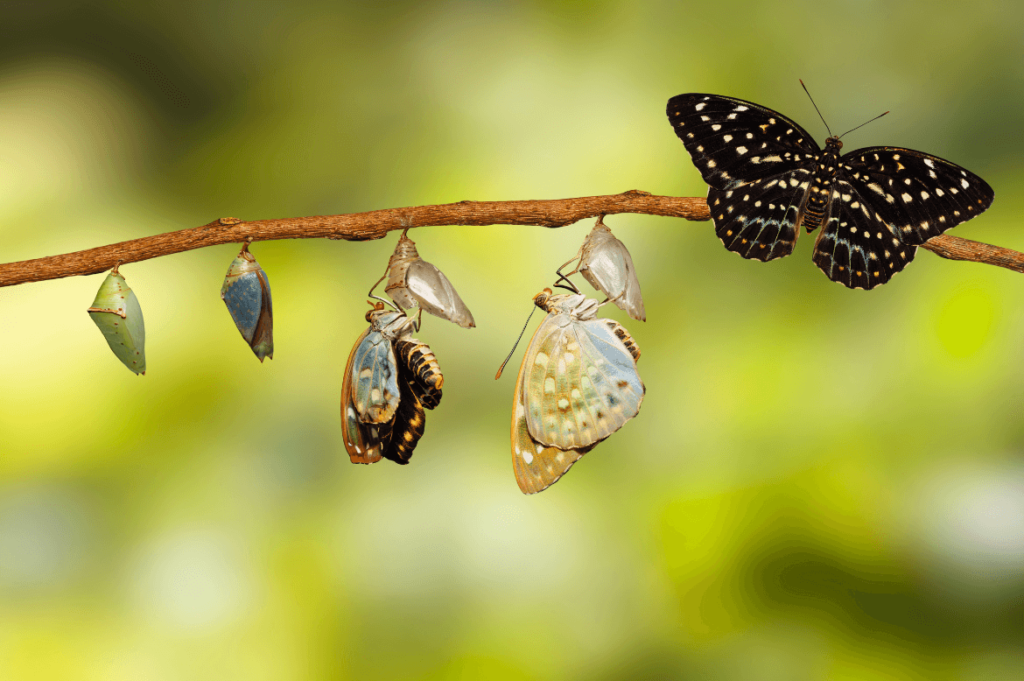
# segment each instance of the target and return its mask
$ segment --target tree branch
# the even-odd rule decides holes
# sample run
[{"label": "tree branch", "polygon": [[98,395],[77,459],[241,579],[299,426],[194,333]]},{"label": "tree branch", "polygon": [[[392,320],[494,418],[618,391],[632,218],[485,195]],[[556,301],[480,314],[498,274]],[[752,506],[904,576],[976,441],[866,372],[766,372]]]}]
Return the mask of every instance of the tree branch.
[{"label": "tree branch", "polygon": [[[487,225],[500,224],[560,227],[603,214],[632,213],[673,217],[699,221],[710,220],[705,198],[656,196],[639,190],[631,190],[621,194],[553,200],[465,202],[381,210],[351,214],[252,221],[243,221],[236,218],[222,218],[203,226],[127,241],[77,252],[0,265],[0,287],[103,272],[115,266],[222,244],[285,239],[321,238],[357,241],[383,238],[389,231],[413,227],[452,225]],[[942,234],[923,245],[943,258],[986,263],[1024,273],[1024,253]]]}]

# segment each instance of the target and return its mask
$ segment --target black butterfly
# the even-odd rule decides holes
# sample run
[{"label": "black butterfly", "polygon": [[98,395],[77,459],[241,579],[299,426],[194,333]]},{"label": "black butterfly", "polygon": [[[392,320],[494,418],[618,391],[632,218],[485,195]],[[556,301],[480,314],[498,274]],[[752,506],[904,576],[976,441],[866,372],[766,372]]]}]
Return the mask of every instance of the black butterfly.
[{"label": "black butterfly", "polygon": [[668,117],[709,187],[708,200],[717,235],[728,249],[748,258],[766,261],[792,254],[801,224],[810,232],[823,225],[814,245],[813,262],[831,279],[852,288],[870,289],[886,282],[913,259],[917,246],[988,209],[995,193],[984,180],[959,166],[932,155],[897,147],[868,147],[840,156],[841,140],[830,135],[823,151],[803,128],[779,113],[748,101],[709,94],[682,94],[668,100]]}]

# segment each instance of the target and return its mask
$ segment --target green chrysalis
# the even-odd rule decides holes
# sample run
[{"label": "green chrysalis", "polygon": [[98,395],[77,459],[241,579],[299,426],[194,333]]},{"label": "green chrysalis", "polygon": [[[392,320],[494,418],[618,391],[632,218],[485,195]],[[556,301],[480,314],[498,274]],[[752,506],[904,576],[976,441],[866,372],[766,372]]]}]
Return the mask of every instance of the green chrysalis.
[{"label": "green chrysalis", "polygon": [[128,369],[137,374],[145,374],[146,367],[144,346],[145,340],[144,322],[138,299],[115,267],[102,283],[88,312],[116,356]]}]

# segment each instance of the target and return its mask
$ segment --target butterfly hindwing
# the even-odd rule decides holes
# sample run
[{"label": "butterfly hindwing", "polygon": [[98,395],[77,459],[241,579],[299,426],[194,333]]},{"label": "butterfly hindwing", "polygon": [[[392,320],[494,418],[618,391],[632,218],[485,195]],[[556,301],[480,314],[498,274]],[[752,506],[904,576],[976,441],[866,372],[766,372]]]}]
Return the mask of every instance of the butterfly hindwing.
[{"label": "butterfly hindwing", "polygon": [[810,174],[808,170],[798,169],[783,174],[751,182],[726,190],[709,187],[708,204],[715,224],[716,234],[727,248],[746,258],[766,261],[785,256],[793,252],[798,235],[798,223],[804,194]]},{"label": "butterfly hindwing", "polygon": [[894,274],[900,271],[914,258],[916,247],[905,244],[900,240],[896,229],[868,204],[855,186],[840,179],[835,185],[827,213],[814,246],[812,260],[830,279],[851,288],[870,289],[889,281]]},{"label": "butterfly hindwing", "polygon": [[532,438],[527,423],[525,398],[526,358],[521,367],[514,397],[511,440],[512,446],[513,469],[518,485],[523,493],[532,494],[542,491],[560,479],[570,467],[596,445],[591,445],[585,448],[564,450],[543,445]]},{"label": "butterfly hindwing", "polygon": [[893,147],[870,147],[853,151],[840,158],[844,165],[842,177],[858,189],[887,221],[894,225],[902,242],[912,246],[918,245],[978,215],[990,206],[994,198],[994,191],[982,178],[959,166],[938,157],[909,149]]},{"label": "butterfly hindwing", "polygon": [[683,142],[706,183],[713,188],[723,190],[806,166],[820,150],[814,139],[796,123],[775,111],[748,101],[716,95],[693,93],[680,95],[668,100],[667,115],[677,135]]}]

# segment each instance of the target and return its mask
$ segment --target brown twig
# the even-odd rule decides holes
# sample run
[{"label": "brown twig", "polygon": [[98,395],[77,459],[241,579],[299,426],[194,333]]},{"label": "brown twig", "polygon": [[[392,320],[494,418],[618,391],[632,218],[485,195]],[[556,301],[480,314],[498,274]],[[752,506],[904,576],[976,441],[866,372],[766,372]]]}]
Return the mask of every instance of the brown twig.
[{"label": "brown twig", "polygon": [[[487,225],[500,224],[560,227],[603,214],[632,213],[682,218],[689,220],[710,220],[705,198],[656,196],[639,190],[631,190],[621,194],[554,200],[464,202],[382,210],[351,214],[252,221],[248,222],[233,218],[222,218],[203,226],[118,243],[77,252],[0,265],[0,287],[102,272],[115,266],[221,244],[287,239],[320,238],[359,241],[383,238],[389,231],[415,227],[453,225]],[[944,258],[987,263],[1024,273],[1024,253],[942,234],[923,245]]]}]

